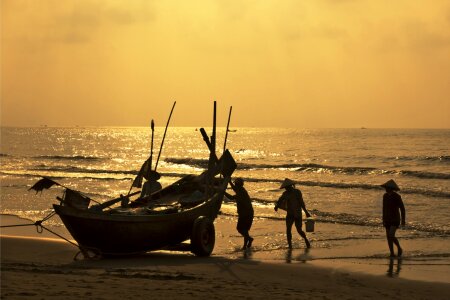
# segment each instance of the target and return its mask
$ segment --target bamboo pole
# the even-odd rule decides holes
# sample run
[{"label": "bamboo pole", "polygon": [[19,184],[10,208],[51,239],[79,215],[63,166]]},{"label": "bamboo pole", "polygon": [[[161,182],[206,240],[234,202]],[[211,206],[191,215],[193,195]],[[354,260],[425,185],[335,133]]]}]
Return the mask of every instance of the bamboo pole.
[{"label": "bamboo pole", "polygon": [[225,137],[224,141],[223,152],[225,152],[226,148],[228,134],[230,121],[231,117],[232,110],[232,106],[230,106],[229,114],[228,118],[228,122],[227,123]]},{"label": "bamboo pole", "polygon": [[173,104],[168,120],[166,125],[163,137],[160,148],[154,170],[156,171],[158,166],[159,161],[163,146],[166,134],[171,118],[174,108],[176,104],[176,100]]}]

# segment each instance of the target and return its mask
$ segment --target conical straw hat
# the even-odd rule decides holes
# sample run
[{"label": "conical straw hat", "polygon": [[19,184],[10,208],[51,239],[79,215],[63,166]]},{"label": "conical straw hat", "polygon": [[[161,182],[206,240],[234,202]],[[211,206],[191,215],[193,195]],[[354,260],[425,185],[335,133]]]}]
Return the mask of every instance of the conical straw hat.
[{"label": "conical straw hat", "polygon": [[285,178],[285,179],[282,184],[281,183],[280,189],[282,189],[286,187],[291,185],[295,185],[295,182],[287,178]]},{"label": "conical straw hat", "polygon": [[161,176],[160,175],[157,171],[151,170],[150,170],[147,175],[146,173],[144,177],[148,180],[155,180],[155,181],[159,180]]},{"label": "conical straw hat", "polygon": [[382,187],[387,188],[398,191],[400,190],[399,186],[395,183],[395,181],[391,179],[392,180],[390,180],[385,183],[381,185]]}]

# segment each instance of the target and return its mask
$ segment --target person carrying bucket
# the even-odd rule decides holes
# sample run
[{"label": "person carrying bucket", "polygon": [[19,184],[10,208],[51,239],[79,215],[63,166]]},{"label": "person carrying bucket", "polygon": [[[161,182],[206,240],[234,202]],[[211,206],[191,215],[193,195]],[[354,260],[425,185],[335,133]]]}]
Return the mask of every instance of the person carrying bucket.
[{"label": "person carrying bucket", "polygon": [[307,248],[310,248],[310,243],[307,238],[305,233],[302,229],[302,209],[304,210],[307,217],[309,218],[310,214],[307,210],[300,190],[295,188],[295,182],[287,178],[283,182],[280,188],[285,190],[277,202],[274,208],[276,212],[280,208],[287,211],[286,218],[286,228],[287,240],[289,248],[292,249],[292,234],[291,232],[292,226],[294,223],[297,230],[300,235],[305,241]]},{"label": "person carrying bucket", "polygon": [[403,227],[405,223],[406,214],[404,205],[401,196],[395,192],[400,190],[399,186],[392,179],[381,185],[381,186],[385,188],[386,192],[383,196],[383,211],[382,209],[383,226],[385,227],[389,250],[390,250],[390,257],[395,257],[393,245],[396,244],[399,258],[401,256],[403,251],[398,240],[395,235],[397,230],[400,225],[400,220]]}]

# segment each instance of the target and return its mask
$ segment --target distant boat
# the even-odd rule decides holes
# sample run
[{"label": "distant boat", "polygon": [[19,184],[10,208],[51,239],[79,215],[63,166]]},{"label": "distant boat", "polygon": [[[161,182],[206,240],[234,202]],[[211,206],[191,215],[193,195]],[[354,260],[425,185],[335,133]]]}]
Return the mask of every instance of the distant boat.
[{"label": "distant boat", "polygon": [[238,129],[231,130],[233,129],[228,129],[228,132],[236,132],[237,130]]},{"label": "distant boat", "polygon": [[365,127],[361,127],[361,129],[368,129]]}]

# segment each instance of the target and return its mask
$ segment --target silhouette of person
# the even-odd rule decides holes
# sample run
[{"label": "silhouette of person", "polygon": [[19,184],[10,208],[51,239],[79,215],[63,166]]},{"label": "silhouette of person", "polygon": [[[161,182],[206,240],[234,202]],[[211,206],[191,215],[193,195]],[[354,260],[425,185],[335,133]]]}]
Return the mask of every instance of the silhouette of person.
[{"label": "silhouette of person", "polygon": [[310,243],[308,240],[304,231],[302,231],[302,209],[304,210],[307,217],[311,217],[305,206],[301,191],[295,188],[295,182],[287,178],[286,178],[279,189],[285,189],[282,195],[277,202],[274,208],[276,212],[280,208],[287,211],[286,218],[286,228],[287,240],[289,248],[292,249],[292,232],[291,234],[292,225],[295,224],[297,231],[304,240],[307,248],[310,248]]},{"label": "silhouette of person", "polygon": [[148,196],[155,192],[160,190],[162,187],[161,183],[158,182],[161,176],[158,172],[151,170],[146,178],[147,180],[143,185],[143,187],[141,193],[141,198],[144,197]]},{"label": "silhouette of person", "polygon": [[249,231],[252,225],[254,215],[254,211],[252,205],[250,197],[247,191],[244,187],[244,182],[242,178],[237,178],[231,186],[236,195],[232,195],[225,193],[229,199],[236,200],[237,210],[238,215],[237,230],[244,238],[244,243],[242,249],[250,248],[254,239],[249,235]]},{"label": "silhouette of person", "polygon": [[398,251],[398,256],[401,256],[403,251],[398,240],[395,235],[397,230],[400,225],[400,220],[403,227],[405,223],[406,214],[403,202],[401,196],[395,192],[400,190],[400,189],[393,179],[391,179],[385,183],[380,186],[385,187],[386,192],[383,196],[383,209],[382,211],[383,225],[386,231],[386,235],[390,252],[390,257],[395,257],[394,249],[393,245],[396,244]]}]

